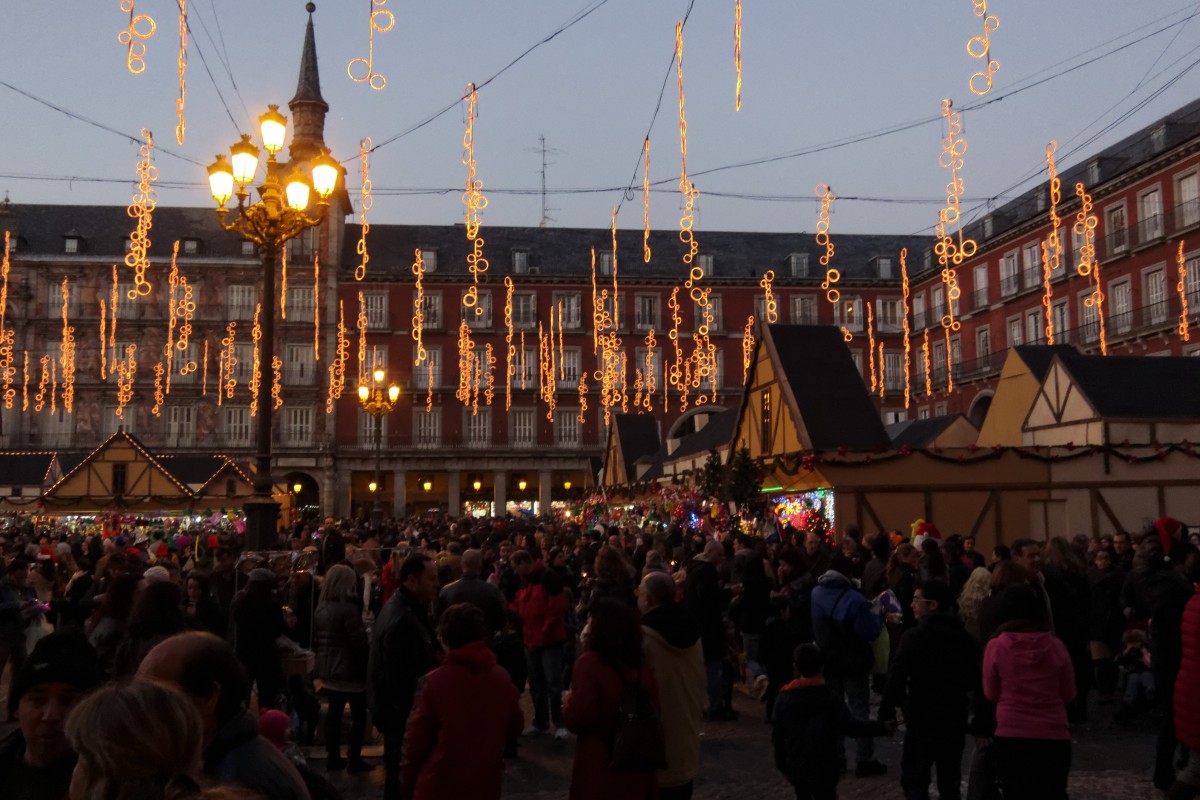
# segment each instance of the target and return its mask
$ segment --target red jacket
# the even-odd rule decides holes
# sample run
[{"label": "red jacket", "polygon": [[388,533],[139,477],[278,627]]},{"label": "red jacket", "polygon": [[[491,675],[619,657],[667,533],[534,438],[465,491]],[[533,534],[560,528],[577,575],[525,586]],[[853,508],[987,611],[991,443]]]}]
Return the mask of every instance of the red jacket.
[{"label": "red jacket", "polygon": [[502,756],[506,741],[520,733],[525,720],[519,706],[519,695],[507,672],[497,665],[495,657],[483,641],[478,641],[447,653],[443,665],[427,674],[417,694],[404,737],[401,770],[403,800],[443,800],[447,798],[469,798],[481,800],[500,800],[504,765]]},{"label": "red jacket", "polygon": [[543,569],[539,561],[527,577],[527,581],[517,592],[512,605],[520,617],[522,624],[523,641],[527,649],[534,650],[566,641],[567,594],[563,591],[553,595],[547,594],[541,580]]},{"label": "red jacket", "polygon": [[[573,669],[571,691],[564,695],[562,709],[565,725],[578,736],[575,752],[569,800],[653,800],[658,794],[656,773],[617,773],[609,770],[610,746],[617,729],[619,709],[625,684],[618,672],[600,660],[596,653],[587,650],[576,659]],[[645,665],[641,672],[641,683],[658,707],[659,700],[653,670]],[[637,673],[630,671],[625,680],[633,681]]]},{"label": "red jacket", "polygon": [[1182,620],[1182,663],[1175,686],[1174,709],[1176,739],[1193,751],[1200,750],[1200,590],[1187,603]]}]

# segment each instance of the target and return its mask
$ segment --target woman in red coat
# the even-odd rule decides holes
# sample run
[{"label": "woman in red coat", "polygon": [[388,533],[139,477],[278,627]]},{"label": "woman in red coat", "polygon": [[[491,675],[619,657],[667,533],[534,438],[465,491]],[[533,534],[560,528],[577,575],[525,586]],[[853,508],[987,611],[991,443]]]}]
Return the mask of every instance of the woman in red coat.
[{"label": "woman in red coat", "polygon": [[482,610],[464,602],[447,608],[439,622],[438,635],[447,652],[443,665],[427,674],[416,696],[403,741],[401,792],[404,800],[444,800],[448,798],[470,798],[474,800],[500,800],[504,767],[502,755],[507,741],[519,734],[524,720],[519,704],[519,695],[507,672],[497,665],[495,657],[486,644],[487,624]]},{"label": "woman in red coat", "polygon": [[1167,795],[1171,800],[1197,797],[1200,793],[1200,590],[1186,604],[1182,624],[1182,657],[1181,666],[1175,686],[1174,707],[1174,721],[1176,740],[1190,750],[1188,765],[1179,775]]},{"label": "woman in red coat", "polygon": [[636,609],[614,600],[604,599],[594,604],[583,638],[584,652],[575,660],[571,690],[563,694],[563,716],[567,727],[578,736],[569,795],[570,800],[652,800],[657,797],[656,772],[614,772],[610,770],[611,745],[617,730],[619,709],[627,684],[638,679],[658,709],[658,695],[653,670],[643,665],[642,633]]}]

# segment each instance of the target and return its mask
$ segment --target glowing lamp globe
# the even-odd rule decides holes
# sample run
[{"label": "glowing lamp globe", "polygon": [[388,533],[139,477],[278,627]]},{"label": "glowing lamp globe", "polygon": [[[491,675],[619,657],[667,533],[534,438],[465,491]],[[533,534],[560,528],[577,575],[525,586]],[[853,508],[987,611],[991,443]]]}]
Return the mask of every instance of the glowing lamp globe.
[{"label": "glowing lamp globe", "polygon": [[519,491],[524,492],[528,485],[526,480],[522,479],[518,481],[518,487]]},{"label": "glowing lamp globe", "polygon": [[568,491],[571,489],[572,483],[571,481],[567,480],[563,482],[563,489]]},{"label": "glowing lamp globe", "polygon": [[365,385],[360,385],[358,388],[358,396],[361,401],[365,401],[369,399],[370,392],[369,388]]},{"label": "glowing lamp globe", "polygon": [[481,480],[475,479],[472,484],[474,491],[480,491],[482,484]]},{"label": "glowing lamp globe", "polygon": [[432,488],[432,481],[426,479],[423,483],[422,487],[425,492],[430,492]]},{"label": "glowing lamp globe", "polygon": [[302,490],[302,485],[297,482],[292,487],[294,493],[299,494]]},{"label": "glowing lamp globe", "polygon": [[375,481],[371,481],[368,485],[369,491],[373,493],[377,491],[379,485]]},{"label": "glowing lamp globe", "polygon": [[382,383],[385,377],[385,372],[381,369],[374,369],[373,376],[374,380],[378,383]]},{"label": "glowing lamp globe", "polygon": [[318,156],[312,159],[312,171],[313,185],[319,197],[323,200],[328,199],[335,189],[340,170],[338,163],[330,156],[327,149],[322,148]]},{"label": "glowing lamp globe", "polygon": [[400,388],[395,385],[391,385],[388,390],[388,394],[389,400],[394,404],[397,400],[400,392]]},{"label": "glowing lamp globe", "polygon": [[304,211],[309,205],[310,187],[298,170],[293,170],[288,180],[285,190],[288,206],[296,211]]},{"label": "glowing lamp globe", "polygon": [[272,104],[268,106],[268,111],[259,117],[260,129],[264,148],[268,153],[272,158],[282,149],[286,132],[286,119],[278,110],[278,105]]},{"label": "glowing lamp globe", "polygon": [[224,155],[218,154],[213,164],[208,167],[210,191],[218,206],[223,207],[233,197],[234,178],[232,170]]},{"label": "glowing lamp globe", "polygon": [[231,147],[231,154],[232,172],[234,180],[243,188],[252,181],[257,170],[259,150],[250,140],[249,135],[243,134],[241,140]]}]

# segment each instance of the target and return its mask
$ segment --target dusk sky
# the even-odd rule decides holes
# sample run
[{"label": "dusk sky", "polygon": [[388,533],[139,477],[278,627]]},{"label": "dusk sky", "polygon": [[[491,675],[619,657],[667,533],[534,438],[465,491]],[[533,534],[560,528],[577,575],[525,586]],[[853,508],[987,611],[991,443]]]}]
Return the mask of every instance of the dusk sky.
[{"label": "dusk sky", "polygon": [[[990,95],[977,99],[967,82],[983,63],[967,56],[966,41],[983,30],[969,0],[910,0],[906,2],[743,0],[743,109],[734,111],[733,0],[696,0],[685,29],[684,67],[690,171],[700,192],[696,230],[812,231],[816,221],[815,184],[830,183],[837,195],[832,232],[927,233],[943,200],[947,173],[938,167],[943,96],[966,110],[965,210],[1011,196],[1037,176],[1048,140],[1058,139],[1060,170],[1196,98],[1200,87],[1200,4],[1175,2],[992,0],[987,9],[1001,21],[992,38],[992,56],[1001,63]],[[392,31],[374,34],[374,67],[388,82],[380,92],[347,76],[349,59],[367,55],[369,0],[318,0],[315,21],[323,94],[331,108],[324,133],[335,157],[347,164],[350,193],[358,205],[360,138],[369,135],[380,148],[369,158],[375,197],[369,222],[450,224],[461,220],[463,105],[456,102],[469,81],[481,83],[574,17],[588,15],[480,89],[476,139],[478,172],[489,200],[483,225],[537,225],[541,217],[539,134],[552,149],[547,173],[551,226],[605,227],[632,178],[674,50],[675,25],[689,9],[689,0],[373,0],[396,16]],[[118,34],[129,23],[117,0],[61,4],[8,0],[4,9],[5,45],[0,51],[0,190],[22,203],[128,204],[135,177],[137,143],[34,102],[17,89],[134,138],[142,127],[154,131],[162,205],[210,205],[203,168],[245,132],[257,132],[256,116],[271,102],[285,107],[294,92],[306,15],[303,0],[191,0],[185,144],[175,143],[179,14],[176,0],[136,0],[136,12],[156,19],[143,74],[130,75]],[[651,200],[651,224],[660,229],[678,225],[679,125],[673,70],[651,134],[651,180],[661,182]],[[807,150],[922,120],[912,129],[763,164],[705,171]],[[635,198],[621,207],[620,228],[642,227],[641,173]],[[451,110],[415,131],[417,125],[453,103]]]}]

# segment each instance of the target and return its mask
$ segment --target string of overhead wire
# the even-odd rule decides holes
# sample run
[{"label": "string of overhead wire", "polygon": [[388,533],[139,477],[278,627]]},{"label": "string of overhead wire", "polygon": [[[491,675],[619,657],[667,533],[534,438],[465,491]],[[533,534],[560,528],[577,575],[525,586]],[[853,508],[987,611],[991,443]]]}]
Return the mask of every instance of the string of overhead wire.
[{"label": "string of overhead wire", "polygon": [[[485,80],[473,84],[476,91],[486,87],[536,50],[548,43],[591,15],[609,2],[609,0],[594,0],[591,4],[577,13],[550,33],[526,49]],[[430,124],[461,105],[467,98],[467,94],[463,94],[447,105],[406,129],[383,139],[366,152],[373,153],[384,147],[410,135]],[[358,160],[360,154],[354,154],[340,163],[345,164]]]},{"label": "string of overhead wire", "polygon": [[[197,6],[190,8],[188,18],[188,26],[189,36],[191,32],[190,17],[195,16],[214,50],[218,62],[223,68],[247,120],[253,119],[248,109],[236,81],[220,25],[220,19],[212,0],[210,0],[210,5],[220,41],[220,46],[215,40]],[[203,62],[203,53],[200,54]],[[198,47],[196,52],[200,52]]]},{"label": "string of overhead wire", "polygon": [[[199,56],[203,67],[226,113],[236,132],[240,134],[241,130],[224,97],[209,66],[203,51],[199,46],[199,40],[193,36],[189,19],[187,25],[188,37],[195,45],[194,49]],[[182,8],[181,0],[175,0],[181,14]],[[245,107],[243,102],[243,111]]]},{"label": "string of overhead wire", "polygon": [[[666,89],[669,84],[676,65],[676,48],[672,46],[671,55],[646,133],[645,140],[650,137],[662,107]],[[632,174],[628,185],[621,190],[621,196],[615,208],[618,215],[625,200],[632,197],[638,176],[643,168],[643,150],[640,146]],[[686,31],[686,27],[694,7],[696,0],[690,0],[681,21],[681,31]],[[658,181],[653,185],[661,185],[668,181]]]}]

